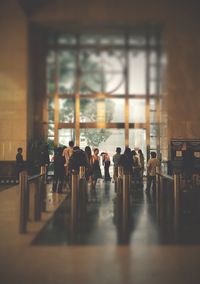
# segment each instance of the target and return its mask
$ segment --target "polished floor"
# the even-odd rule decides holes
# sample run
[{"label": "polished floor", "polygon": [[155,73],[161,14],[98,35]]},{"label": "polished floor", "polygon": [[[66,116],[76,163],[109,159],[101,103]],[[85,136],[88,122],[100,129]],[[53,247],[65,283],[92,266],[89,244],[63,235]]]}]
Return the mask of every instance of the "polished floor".
[{"label": "polished floor", "polygon": [[85,200],[85,204],[82,202],[77,203],[75,219],[74,216],[70,198],[66,198],[51,220],[46,225],[42,231],[36,237],[32,244],[35,245],[120,245],[144,245],[173,244],[177,243],[190,245],[195,243],[200,244],[200,211],[194,210],[194,206],[191,207],[188,201],[181,210],[180,222],[176,228],[174,224],[173,207],[173,200],[169,198],[172,192],[168,193],[169,197],[166,196],[162,211],[162,216],[159,217],[156,206],[156,196],[151,193],[147,195],[142,187],[133,183],[127,205],[128,209],[124,218],[123,215],[123,207],[122,196],[115,194],[114,183],[100,181],[97,185],[96,189],[89,189]]},{"label": "polished floor", "polygon": [[89,190],[87,195],[86,202],[80,203],[74,211],[70,198],[63,194],[52,194],[48,187],[48,210],[42,217],[42,222],[30,224],[27,234],[23,235],[18,234],[18,209],[19,187],[13,187],[0,192],[0,284],[18,283],[22,284],[29,283],[44,283],[57,284],[71,283],[92,284],[109,283],[113,284],[126,283],[151,283],[155,284],[160,283],[199,283],[200,279],[200,244],[198,204],[197,200],[198,194],[186,199],[192,201],[185,203],[181,211],[181,219],[177,228],[174,225],[172,208],[170,204],[170,197],[165,199],[163,210],[157,210],[155,196],[146,194],[141,188],[132,190],[129,205],[129,209],[125,215],[129,217],[124,219],[123,206],[120,199],[116,196],[113,183],[106,183],[102,181],[97,184],[96,190]]}]

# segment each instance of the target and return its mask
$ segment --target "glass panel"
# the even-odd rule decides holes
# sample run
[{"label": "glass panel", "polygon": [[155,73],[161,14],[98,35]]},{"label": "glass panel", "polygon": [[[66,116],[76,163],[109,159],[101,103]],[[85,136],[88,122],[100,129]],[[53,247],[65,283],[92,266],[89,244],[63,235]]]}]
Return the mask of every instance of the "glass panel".
[{"label": "glass panel", "polygon": [[81,99],[80,102],[80,122],[104,122],[108,123],[113,122],[123,123],[124,121],[124,107],[125,103],[124,99],[107,99],[103,100],[87,99]]},{"label": "glass panel", "polygon": [[150,54],[150,64],[156,64],[157,62],[157,55],[155,51],[151,51]]},{"label": "glass panel", "polygon": [[156,112],[155,111],[151,111],[150,114],[150,123],[156,123]]},{"label": "glass panel", "polygon": [[150,110],[156,110],[156,100],[154,99],[150,99]]},{"label": "glass panel", "polygon": [[49,123],[53,123],[54,121],[54,99],[53,98],[49,98],[48,101],[48,117]]},{"label": "glass panel", "polygon": [[122,123],[124,122],[125,104],[125,100],[123,99],[119,99],[115,98],[117,99],[106,99],[106,122],[111,122]]},{"label": "glass panel", "polygon": [[146,122],[146,118],[145,99],[130,99],[129,102],[129,122],[132,123],[144,123]]},{"label": "glass panel", "polygon": [[81,99],[80,102],[80,122],[96,122],[97,118],[97,109],[96,100],[94,99]]},{"label": "glass panel", "polygon": [[150,95],[156,95],[157,93],[157,82],[153,81],[151,81],[150,84]]},{"label": "glass panel", "polygon": [[48,138],[52,137],[53,135],[54,137],[54,124],[49,123],[48,126]]},{"label": "glass panel", "polygon": [[[101,52],[93,50],[94,51],[88,50],[82,50],[80,57],[80,62],[82,74],[81,87],[81,92],[84,93],[84,89],[87,89],[93,92],[105,92],[110,93],[115,92],[115,93],[119,92],[124,93],[125,89],[124,88],[124,64],[125,58],[123,52],[116,50],[111,52],[107,51],[103,51]],[[118,90],[120,86],[120,91]]]},{"label": "glass panel", "polygon": [[77,43],[76,37],[71,35],[60,35],[58,39],[58,43],[60,44],[64,44],[73,45]]},{"label": "glass panel", "polygon": [[156,80],[157,78],[157,71],[156,73],[157,69],[156,71],[156,66],[151,66],[150,69],[150,80]]},{"label": "glass panel", "polygon": [[101,45],[120,45],[125,44],[125,41],[124,36],[118,35],[101,35],[91,34],[89,35],[82,35],[80,39],[81,44],[96,45],[100,44]]},{"label": "glass panel", "polygon": [[124,129],[80,129],[80,146],[83,150],[88,144],[91,148],[97,147],[100,149],[100,153],[103,152],[108,152],[111,156],[115,153],[116,147],[121,147],[123,152],[124,148],[125,140],[125,134]]},{"label": "glass panel", "polygon": [[75,62],[76,64],[75,52],[71,51],[63,51],[58,54],[59,73],[59,84],[58,82],[59,88],[59,93],[74,93],[75,79],[75,73],[76,67]]},{"label": "glass panel", "polygon": [[71,140],[75,141],[75,130],[73,129],[59,129],[58,132],[58,141],[59,145],[63,145],[68,146],[69,141]]},{"label": "glass panel", "polygon": [[137,149],[135,150],[141,149],[145,157],[146,157],[146,130],[144,129],[129,129],[129,147],[132,149]]},{"label": "glass panel", "polygon": [[55,52],[50,50],[47,55],[46,61],[46,65],[47,83],[47,93],[52,94],[55,92]]},{"label": "glass panel", "polygon": [[138,94],[138,95],[147,93],[146,92],[146,80],[145,82],[146,76],[146,56],[145,52],[129,52],[129,93],[132,94]]},{"label": "glass panel", "polygon": [[152,149],[156,149],[157,148],[156,145],[156,137],[150,137],[150,148]]},{"label": "glass panel", "polygon": [[156,137],[157,133],[156,126],[155,124],[151,124],[150,127],[150,136],[155,137]]},{"label": "glass panel", "polygon": [[129,40],[129,44],[132,45],[145,45],[146,41],[145,37],[141,35],[133,35],[131,36],[130,36]]},{"label": "glass panel", "polygon": [[75,114],[75,107],[74,100],[72,99],[59,99],[59,121],[65,123],[72,123],[74,122]]}]

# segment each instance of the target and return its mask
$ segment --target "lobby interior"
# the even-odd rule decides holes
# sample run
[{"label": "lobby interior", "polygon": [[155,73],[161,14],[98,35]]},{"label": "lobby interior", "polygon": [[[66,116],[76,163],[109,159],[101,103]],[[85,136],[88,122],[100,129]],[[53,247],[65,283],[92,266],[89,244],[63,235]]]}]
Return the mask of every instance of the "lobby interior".
[{"label": "lobby interior", "polygon": [[[89,144],[94,147],[96,142],[95,137],[103,137],[98,145],[101,152],[105,151],[114,154],[116,146],[142,149],[147,162],[151,151],[156,151],[162,162],[163,171],[170,172],[166,167],[172,158],[171,141],[199,141],[200,137],[200,34],[199,1],[135,0],[72,0],[0,0],[0,177],[6,180],[13,175],[17,148],[22,146],[24,161],[31,158],[30,146],[37,141],[48,141],[52,145],[67,145],[70,139],[82,148]],[[97,184],[97,191],[88,193],[87,217],[81,216],[78,235],[70,231],[69,197],[67,193],[57,194],[51,192],[51,183],[47,184],[47,203],[40,222],[29,222],[26,234],[19,234],[19,184],[0,185],[0,283],[116,283],[198,283],[199,279],[200,241],[199,216],[191,217],[189,211],[197,203],[190,203],[190,209],[185,211],[186,223],[177,236],[168,219],[163,223],[158,219],[154,197],[145,195],[144,190],[135,190],[130,202],[131,209],[128,235],[123,235],[122,230],[117,221],[120,214],[117,210],[118,203],[113,183],[101,180]]]}]

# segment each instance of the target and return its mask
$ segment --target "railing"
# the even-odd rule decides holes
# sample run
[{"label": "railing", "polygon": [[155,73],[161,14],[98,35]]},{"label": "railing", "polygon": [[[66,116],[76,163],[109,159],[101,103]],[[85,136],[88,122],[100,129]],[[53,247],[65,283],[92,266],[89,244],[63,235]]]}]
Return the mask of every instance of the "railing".
[{"label": "railing", "polygon": [[32,187],[34,192],[34,210],[33,208],[34,214],[34,221],[38,221],[41,220],[41,212],[46,210],[46,202],[45,204],[46,197],[46,172],[45,167],[41,167],[41,173],[37,175],[30,177],[29,178],[26,171],[21,172],[20,175],[20,180],[19,184],[20,188],[20,210],[19,231],[21,233],[26,233],[27,229],[27,225],[30,215],[30,187]]},{"label": "railing", "polygon": [[73,234],[76,230],[78,219],[83,219],[85,218],[86,210],[86,205],[87,187],[88,185],[85,176],[85,167],[80,167],[79,170],[79,174],[75,171],[72,172],[72,175],[71,180],[72,178],[71,187],[71,233]]}]

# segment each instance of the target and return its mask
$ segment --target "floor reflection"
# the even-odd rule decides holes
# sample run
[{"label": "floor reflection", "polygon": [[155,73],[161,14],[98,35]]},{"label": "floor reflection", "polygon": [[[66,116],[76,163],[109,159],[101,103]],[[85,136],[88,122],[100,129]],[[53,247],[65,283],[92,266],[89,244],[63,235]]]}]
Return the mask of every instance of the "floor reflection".
[{"label": "floor reflection", "polygon": [[188,203],[181,211],[180,225],[175,229],[173,219],[173,213],[170,196],[166,197],[163,207],[158,210],[156,207],[156,196],[152,194],[146,194],[142,188],[132,184],[129,194],[128,202],[125,208],[121,195],[115,193],[114,183],[101,181],[97,184],[96,189],[88,188],[87,192],[83,192],[75,207],[72,206],[70,198],[66,199],[62,204],[53,217],[46,225],[33,242],[34,245],[99,245],[106,244],[115,245],[150,244],[171,244],[180,243],[189,244],[200,243],[200,238],[199,217],[197,209],[189,210]]}]

